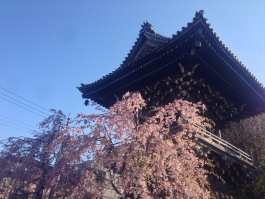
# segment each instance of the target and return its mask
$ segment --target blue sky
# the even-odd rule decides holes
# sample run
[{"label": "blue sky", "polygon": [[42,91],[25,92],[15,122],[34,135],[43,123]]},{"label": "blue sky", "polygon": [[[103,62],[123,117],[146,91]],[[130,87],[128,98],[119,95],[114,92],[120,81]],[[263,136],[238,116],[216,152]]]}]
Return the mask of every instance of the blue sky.
[{"label": "blue sky", "polygon": [[[204,9],[206,18],[223,41],[251,71],[264,86],[265,82],[265,1],[254,0],[192,1],[169,0],[161,1],[153,0],[131,1],[105,1],[101,0],[73,1],[64,0],[52,1],[20,1],[0,1],[0,96],[13,101],[2,94],[7,95],[36,108],[41,109],[1,89],[6,89],[28,100],[48,109],[53,108],[57,110],[62,110],[66,115],[70,114],[73,118],[78,112],[93,113],[93,109],[83,105],[84,101],[76,87],[83,83],[90,83],[100,78],[120,66],[138,36],[143,21],[149,21],[154,27],[157,33],[170,37],[192,20],[196,11]],[[31,136],[27,129],[31,128],[5,118],[5,117],[34,126],[38,124],[43,118],[6,101],[0,98],[0,139],[18,135],[23,136]],[[8,125],[22,129],[23,131],[7,126]],[[14,122],[15,126],[4,121]],[[25,129],[16,125],[23,125]]]}]

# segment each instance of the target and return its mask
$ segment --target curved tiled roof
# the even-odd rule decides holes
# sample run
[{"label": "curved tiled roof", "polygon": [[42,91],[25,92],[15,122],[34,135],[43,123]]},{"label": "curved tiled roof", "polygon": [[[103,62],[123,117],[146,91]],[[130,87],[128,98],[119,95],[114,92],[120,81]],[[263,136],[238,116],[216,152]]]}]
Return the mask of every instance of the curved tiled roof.
[{"label": "curved tiled roof", "polygon": [[[163,36],[155,32],[154,27],[147,21],[146,21],[140,26],[142,27],[139,33],[139,35],[135,42],[130,51],[125,58],[121,66],[127,65],[131,63],[127,61],[130,57],[136,48],[139,41],[142,37],[151,38],[156,40],[159,41],[164,44],[168,42],[170,39],[170,38]],[[161,46],[162,45],[158,46],[151,51],[153,51]],[[137,59],[133,59],[132,62],[137,60],[138,58]]]},{"label": "curved tiled roof", "polygon": [[150,23],[146,21],[141,25],[142,27],[139,33],[139,35],[127,56],[125,58],[122,64],[115,70],[105,76],[104,76],[98,80],[90,84],[85,84],[87,85],[82,84],[82,86],[77,88],[81,91],[81,92],[86,90],[95,85],[103,81],[105,81],[112,76],[122,70],[123,70],[128,67],[133,63],[141,59],[142,59],[149,54],[161,47],[161,46],[155,47],[157,48],[152,49],[152,51],[142,56],[137,58],[130,61],[128,61],[128,59],[131,55],[132,53],[135,49],[139,41],[143,36],[156,39],[157,40],[164,42],[164,44],[168,43],[172,40],[176,38],[195,23],[200,20],[204,22],[204,23],[208,28],[208,29],[214,36],[218,41],[219,43],[232,58],[240,65],[242,70],[251,76],[259,86],[263,89],[264,89],[264,87],[251,72],[239,59],[224,43],[217,34],[211,26],[211,24],[207,22],[209,20],[208,19],[204,17],[204,11],[202,10],[200,11],[195,13],[195,17],[194,17],[192,22],[188,23],[186,27],[182,27],[182,30],[176,32],[176,34],[173,34],[171,38],[165,37],[161,35],[156,33],[153,27]]},{"label": "curved tiled roof", "polygon": [[[226,45],[220,38],[214,30],[215,29],[211,28],[211,24],[207,22],[209,20],[202,15],[204,15],[204,11],[202,10],[198,12],[196,12],[194,19],[193,17],[193,22],[196,21],[197,18],[202,18],[204,20],[208,27],[211,31],[215,37],[224,48],[225,48],[226,52],[230,54],[242,68],[245,72],[247,72],[250,76],[254,78],[255,81],[259,84],[261,88],[265,89],[264,85],[260,82],[257,79],[251,72],[239,59]],[[188,22],[187,27],[181,29],[183,29],[188,28],[191,23],[189,23]]]},{"label": "curved tiled roof", "polygon": [[[256,110],[255,114],[265,111],[265,88],[237,57],[226,46],[216,33],[203,15],[204,11],[200,11],[195,14],[192,22],[188,23],[186,27],[184,27],[170,38],[157,34],[152,25],[148,22],[144,22],[137,38],[128,55],[120,66],[114,71],[94,82],[90,84],[81,84],[81,87],[78,87],[79,91],[83,93],[83,98],[88,98],[96,102],[105,107],[109,107],[113,102],[113,96],[121,95],[125,92],[141,89],[155,79],[169,72],[171,66],[175,63],[181,62],[188,58],[193,50],[194,56],[206,67],[200,67],[197,71],[201,77],[205,78],[212,83],[215,84],[216,79],[211,78],[212,75],[219,79],[219,85],[224,83],[230,87],[230,91],[227,87],[220,88],[227,96],[231,95],[236,96],[233,92],[237,92],[237,103],[248,103]],[[200,38],[200,42],[202,46],[201,50],[194,49],[197,35],[199,29],[201,33]],[[150,51],[140,54],[146,44],[154,44]],[[248,110],[252,110],[251,106]]]},{"label": "curved tiled roof", "polygon": [[[160,41],[164,43],[164,44],[168,42],[170,39],[170,38],[163,36],[155,32],[154,28],[153,27],[149,22],[145,21],[141,26],[142,27],[139,33],[139,35],[135,42],[130,51],[125,58],[122,64],[115,70],[103,77],[90,84],[83,85],[83,83],[81,87],[77,87],[80,91],[84,89],[88,88],[93,85],[106,79],[115,73],[125,68],[132,63],[136,61],[137,61],[145,56],[150,53],[150,52],[142,56],[135,59],[134,59],[130,62],[127,61],[130,56],[135,49],[137,44],[142,36],[147,37],[155,39]],[[154,51],[161,46],[158,46],[151,51]]]}]

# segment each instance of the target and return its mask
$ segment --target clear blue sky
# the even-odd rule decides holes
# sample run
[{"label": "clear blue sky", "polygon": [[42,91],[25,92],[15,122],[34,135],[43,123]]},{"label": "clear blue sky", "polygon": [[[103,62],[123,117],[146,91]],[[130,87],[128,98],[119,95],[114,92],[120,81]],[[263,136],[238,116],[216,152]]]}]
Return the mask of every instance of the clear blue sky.
[{"label": "clear blue sky", "polygon": [[[192,21],[195,12],[204,9],[206,18],[223,41],[255,75],[261,83],[265,84],[265,1],[252,0],[192,1],[171,0],[159,1],[155,0],[121,1],[94,1],[90,0],[76,1],[63,0],[59,1],[20,1],[0,1],[0,87],[4,88],[45,108],[61,109],[65,114],[70,114],[73,118],[78,112],[93,113],[92,109],[84,106],[81,94],[76,88],[81,83],[91,83],[117,68],[122,62],[136,40],[143,21],[149,21],[154,27],[157,33],[170,37],[188,23]],[[41,121],[41,117],[8,102],[0,98],[0,115],[34,126]],[[9,125],[20,128],[4,121],[11,121],[0,116],[0,139],[15,135],[28,136],[31,133],[5,126]],[[1,89],[0,92],[30,105],[26,102]],[[0,93],[0,97],[14,101]],[[21,124],[13,122],[17,125]]]}]

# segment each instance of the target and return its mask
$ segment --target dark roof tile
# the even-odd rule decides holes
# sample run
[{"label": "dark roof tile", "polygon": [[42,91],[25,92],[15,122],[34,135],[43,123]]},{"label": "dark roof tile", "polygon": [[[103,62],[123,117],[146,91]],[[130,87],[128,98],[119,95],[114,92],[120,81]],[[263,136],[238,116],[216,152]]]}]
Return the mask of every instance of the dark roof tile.
[{"label": "dark roof tile", "polygon": [[[182,30],[176,32],[176,34],[173,34],[171,38],[165,37],[161,35],[156,33],[152,25],[148,22],[144,22],[141,26],[142,27],[139,33],[139,36],[127,55],[122,63],[119,68],[118,68],[114,71],[96,81],[91,84],[87,84],[78,88],[80,91],[86,89],[84,88],[88,88],[96,83],[103,81],[109,77],[116,72],[121,70],[125,68],[132,63],[141,59],[147,55],[151,53],[149,52],[142,56],[140,56],[136,58],[132,61],[126,63],[127,59],[128,59],[139,41],[140,37],[143,35],[151,37],[165,41],[167,43],[171,40],[176,37],[196,21],[202,19],[209,28],[209,29],[213,34],[215,37],[224,48],[224,50],[228,52],[235,60],[241,67],[244,71],[245,71],[251,76],[252,76],[255,81],[259,84],[261,88],[265,88],[264,87],[256,78],[250,71],[234,54],[225,44],[220,38],[211,26],[211,24],[207,22],[209,20],[203,16],[205,11],[201,10],[198,12],[196,12],[192,22],[187,23],[187,27],[182,27]],[[160,45],[152,50],[151,52],[153,52],[157,49],[161,47],[163,45]],[[211,46],[210,42],[208,46]],[[204,35],[201,36],[204,38]]]}]

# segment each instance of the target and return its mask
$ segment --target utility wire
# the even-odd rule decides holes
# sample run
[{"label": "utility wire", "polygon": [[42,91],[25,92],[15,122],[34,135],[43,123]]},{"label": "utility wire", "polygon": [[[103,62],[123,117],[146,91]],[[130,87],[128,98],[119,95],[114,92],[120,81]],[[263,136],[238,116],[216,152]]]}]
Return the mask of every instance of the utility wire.
[{"label": "utility wire", "polygon": [[[8,135],[9,137],[10,135],[11,134],[13,134],[17,136],[21,136],[21,135],[14,133],[10,131],[8,131],[4,129],[0,128],[0,130],[5,131],[3,132],[7,132],[5,133],[4,134]],[[6,133],[9,133],[10,134],[6,134]]]},{"label": "utility wire", "polygon": [[0,88],[0,89],[5,90],[5,91],[14,95],[32,104],[39,107],[40,108],[41,108],[49,112],[51,112],[51,111],[47,109],[32,102],[28,100],[26,100],[26,99],[19,96],[15,94],[10,91],[8,91],[8,90],[1,87]]},{"label": "utility wire", "polygon": [[17,134],[7,130],[0,128],[0,130],[2,130],[9,133],[14,134],[16,134],[17,136]]},{"label": "utility wire", "polygon": [[[0,132],[0,137],[2,137],[8,139],[10,137],[14,137],[14,135],[7,134],[3,132]],[[15,135],[18,136],[20,135]],[[3,137],[4,136],[6,137]]]},{"label": "utility wire", "polygon": [[9,138],[22,139],[28,138],[29,139],[36,140],[36,139],[24,136],[19,135],[21,136],[17,137],[10,137],[0,140],[0,144],[4,143],[2,142],[7,142]]},{"label": "utility wire", "polygon": [[[15,124],[15,123],[4,120],[0,118],[0,120],[8,123],[13,125],[27,129],[28,129],[30,128],[28,128],[20,125]],[[30,130],[34,130],[32,129],[30,129]]]},{"label": "utility wire", "polygon": [[11,138],[16,138],[17,139],[28,138],[24,136],[20,136],[18,137],[9,137],[4,139],[0,140],[0,144],[4,144],[5,145],[4,141],[5,142],[8,142],[8,139]]},{"label": "utility wire", "polygon": [[[14,127],[0,122],[0,124],[2,124],[9,127],[20,130],[21,131],[23,131],[29,133],[29,131],[28,131]],[[31,131],[32,131],[32,130],[31,129]]]},{"label": "utility wire", "polygon": [[3,117],[12,121],[14,121],[21,124],[31,127],[36,128],[36,125],[35,127],[31,125],[20,122],[16,120],[14,120],[10,118],[6,117],[2,115],[0,115],[0,117]]},{"label": "utility wire", "polygon": [[44,114],[48,115],[50,115],[46,113],[35,108],[28,105],[13,98],[9,96],[4,94],[1,92],[0,93],[1,94],[11,99],[24,105],[38,111]]},{"label": "utility wire", "polygon": [[7,101],[20,107],[31,112],[44,118],[47,118],[45,116],[41,115],[26,108],[21,106],[6,99],[2,97],[0,97],[1,98]]}]

